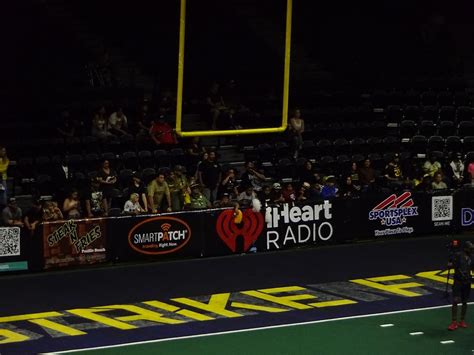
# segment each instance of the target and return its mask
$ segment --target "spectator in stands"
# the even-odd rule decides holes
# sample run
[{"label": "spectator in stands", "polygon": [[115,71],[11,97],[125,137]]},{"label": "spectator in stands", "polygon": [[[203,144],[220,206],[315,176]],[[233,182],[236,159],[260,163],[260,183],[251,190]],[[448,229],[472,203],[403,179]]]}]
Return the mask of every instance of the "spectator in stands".
[{"label": "spectator in stands", "polygon": [[461,153],[457,153],[452,155],[452,158],[447,168],[447,177],[451,179],[454,188],[459,187],[460,187],[464,179],[464,176],[465,166],[462,160],[462,155]]},{"label": "spectator in stands", "polygon": [[19,227],[23,227],[22,216],[22,211],[17,205],[16,200],[13,196],[8,199],[8,205],[3,209],[2,214],[2,221],[4,226],[9,227],[17,226]]},{"label": "spectator in stands", "polygon": [[189,186],[187,178],[185,174],[185,168],[180,165],[176,165],[173,171],[168,180],[169,187],[171,196],[171,206],[173,211],[178,211],[183,210],[184,206],[184,198],[187,193],[190,193]]},{"label": "spectator in stands", "polygon": [[149,131],[151,126],[151,120],[148,103],[145,100],[140,106],[137,113],[135,121],[133,123],[133,131],[138,135],[142,136],[149,135]]},{"label": "spectator in stands", "polygon": [[138,194],[139,198],[139,202],[141,206],[144,211],[148,211],[148,206],[147,193],[146,188],[144,184],[141,180],[141,176],[137,171],[133,172],[132,179],[128,188],[128,194],[130,195],[134,193]]},{"label": "spectator in stands", "polygon": [[70,116],[70,112],[67,110],[65,110],[61,112],[60,118],[56,124],[56,130],[58,134],[59,137],[64,139],[66,142],[75,136],[75,128],[76,128],[73,121]]},{"label": "spectator in stands", "polygon": [[266,178],[264,174],[260,171],[256,170],[254,162],[250,161],[245,162],[245,172],[241,175],[242,184],[245,185],[251,184],[253,187],[254,191],[258,192],[261,191],[263,184],[264,183]]},{"label": "spectator in stands", "polygon": [[136,215],[142,213],[146,212],[145,211],[141,206],[139,202],[139,198],[140,198],[138,193],[131,193],[128,200],[125,203],[123,210],[124,213],[129,214]]},{"label": "spectator in stands", "polygon": [[196,167],[195,173],[193,177],[197,182],[199,179],[199,171],[200,167],[203,162],[208,160],[209,154],[208,152],[204,151],[201,155],[201,160],[198,161]]},{"label": "spectator in stands", "polygon": [[40,200],[35,199],[31,207],[27,212],[25,215],[24,220],[24,224],[26,228],[30,231],[31,236],[33,236],[37,226],[42,222],[42,217],[43,213],[42,208],[42,204]]},{"label": "spectator in stands", "polygon": [[309,193],[311,187],[310,183],[304,181],[300,188],[297,195],[296,200],[301,203],[306,201],[309,200],[310,195],[310,191]]},{"label": "spectator in stands", "polygon": [[200,209],[211,208],[212,206],[210,202],[202,192],[199,184],[194,184],[191,186],[191,190],[190,203],[188,207],[190,209]]},{"label": "spectator in stands", "polygon": [[121,107],[118,107],[116,111],[111,114],[108,119],[109,132],[117,136],[121,136],[127,134],[128,134],[128,121],[126,116],[125,116]]},{"label": "spectator in stands", "polygon": [[100,188],[100,179],[98,178],[91,179],[90,189],[86,192],[85,197],[86,214],[87,218],[98,217],[106,216],[108,212],[108,204],[106,199],[103,193]]},{"label": "spectator in stands", "polygon": [[272,185],[271,199],[271,203],[281,203],[285,202],[285,200],[282,193],[282,188],[280,183],[276,182]]},{"label": "spectator in stands", "polygon": [[439,172],[435,173],[433,178],[432,185],[432,189],[435,190],[444,190],[448,188],[446,183],[443,181],[443,177],[441,172],[437,171]]},{"label": "spectator in stands", "polygon": [[216,200],[217,196],[218,189],[222,179],[221,172],[221,167],[216,160],[216,154],[214,151],[210,151],[207,159],[200,164],[199,169],[198,175],[199,179],[199,183],[203,186],[203,192],[206,197],[211,203]]},{"label": "spectator in stands", "polygon": [[442,167],[440,162],[438,161],[436,156],[432,154],[428,160],[426,160],[423,166],[423,170],[424,174],[428,174],[432,177],[434,177],[435,173],[436,173],[441,170]]},{"label": "spectator in stands", "polygon": [[361,185],[359,175],[359,169],[357,164],[358,163],[353,161],[351,164],[351,167],[347,175],[351,177],[351,184],[355,189],[359,190],[361,189]]},{"label": "spectator in stands", "polygon": [[359,167],[358,171],[359,183],[360,181],[362,191],[367,192],[365,191],[371,190],[375,182],[375,171],[371,165],[371,163],[370,159],[365,159],[362,167]]},{"label": "spectator in stands", "polygon": [[98,172],[97,177],[100,183],[100,187],[104,197],[107,201],[108,205],[108,209],[110,209],[113,190],[116,186],[117,180],[117,172],[111,168],[109,160],[104,160],[100,169]]},{"label": "spectator in stands", "polygon": [[227,108],[228,108],[229,120],[230,125],[235,129],[240,129],[243,127],[241,125],[243,120],[256,119],[257,115],[253,114],[248,107],[245,106],[242,102],[242,93],[238,90],[237,84],[235,80],[231,79],[226,84],[223,91],[223,100]]},{"label": "spectator in stands", "polygon": [[293,152],[293,157],[296,159],[300,150],[302,149],[303,139],[302,135],[304,132],[305,127],[304,125],[304,121],[301,117],[301,112],[299,108],[295,109],[293,114],[289,121],[288,129],[290,136],[292,144]]},{"label": "spectator in stands", "polygon": [[9,165],[10,165],[10,161],[7,155],[6,148],[4,147],[0,147],[0,206],[6,206],[7,204],[8,193],[7,188],[7,180],[8,176],[7,173]]},{"label": "spectator in stands", "polygon": [[266,184],[258,194],[257,192],[257,197],[264,205],[268,205],[273,203],[272,198],[271,200],[272,194],[272,190],[271,186],[267,185]]},{"label": "spectator in stands", "polygon": [[320,179],[318,179],[312,183],[308,191],[308,199],[309,201],[313,201],[317,200],[321,198],[321,193],[322,187],[320,183]]},{"label": "spectator in stands", "polygon": [[391,184],[396,184],[400,185],[402,183],[403,179],[403,173],[400,164],[399,154],[395,154],[391,161],[386,165],[385,170],[385,175],[384,175],[387,181]]},{"label": "spectator in stands", "polygon": [[349,198],[351,198],[358,197],[360,189],[354,185],[353,181],[351,176],[347,176],[344,182],[341,187],[341,193],[342,197]]},{"label": "spectator in stands", "polygon": [[101,139],[105,139],[109,137],[113,136],[109,131],[108,125],[108,121],[106,115],[106,111],[104,106],[102,106],[95,114],[92,123],[92,128],[91,133],[92,135]]},{"label": "spectator in stands", "polygon": [[225,173],[223,178],[222,179],[219,190],[219,194],[227,193],[230,197],[231,199],[235,199],[238,195],[239,193],[238,192],[235,171],[234,169],[230,168]]},{"label": "spectator in stands", "polygon": [[45,201],[43,205],[43,213],[42,220],[45,221],[56,221],[63,220],[64,218],[62,213],[56,201],[54,201],[48,200],[50,201]]},{"label": "spectator in stands", "polygon": [[296,193],[293,187],[292,183],[286,183],[282,191],[282,195],[286,203],[292,203],[296,201]]},{"label": "spectator in stands", "polygon": [[206,151],[201,145],[199,137],[192,137],[185,145],[185,154],[187,163],[186,166],[188,172],[197,172],[197,166],[201,158],[202,154],[206,152]]},{"label": "spectator in stands", "polygon": [[173,115],[176,109],[176,99],[173,95],[173,93],[171,89],[166,87],[160,97],[159,102],[160,111],[164,116],[169,115],[167,116]]},{"label": "spectator in stands", "polygon": [[215,201],[214,206],[216,208],[220,208],[233,207],[235,206],[235,202],[232,202],[229,194],[227,193],[223,193],[220,198],[220,200]]},{"label": "spectator in stands", "polygon": [[165,175],[162,173],[158,173],[157,177],[149,183],[148,188],[147,186],[148,203],[152,212],[152,213],[165,212],[172,212],[171,203],[171,199],[169,186],[165,180]]},{"label": "spectator in stands", "polygon": [[73,189],[74,190],[71,190],[67,198],[64,200],[63,205],[63,215],[64,215],[66,219],[79,219],[82,217],[82,213],[81,202],[79,198],[79,194],[77,190]]},{"label": "spectator in stands", "polygon": [[299,174],[299,180],[302,182],[307,182],[311,184],[315,181],[316,181],[316,174],[313,168],[313,165],[311,161],[307,160],[303,166]]},{"label": "spectator in stands", "polygon": [[474,161],[473,161],[469,163],[467,169],[468,177],[471,183],[474,184]]},{"label": "spectator in stands", "polygon": [[415,186],[415,191],[419,192],[423,192],[430,193],[432,190],[432,179],[430,175],[429,174],[425,174],[421,179],[421,182]]},{"label": "spectator in stands", "polygon": [[336,185],[336,178],[333,176],[327,176],[326,179],[325,183],[321,191],[321,196],[323,199],[327,199],[334,198],[338,196],[338,189]]},{"label": "spectator in stands", "polygon": [[55,165],[52,172],[52,181],[55,187],[56,191],[56,198],[60,201],[64,200],[72,187],[73,179],[73,171],[69,164],[67,157],[62,157],[60,163]]},{"label": "spectator in stands", "polygon": [[247,207],[251,206],[253,200],[257,198],[257,196],[254,190],[253,189],[252,185],[245,185],[245,189],[238,195],[237,200],[242,207]]},{"label": "spectator in stands", "polygon": [[211,123],[211,129],[216,131],[217,127],[217,123],[221,116],[227,114],[228,110],[225,104],[222,96],[219,91],[219,84],[216,82],[212,83],[212,84],[208,94],[206,98],[206,102],[208,106],[211,117],[212,122]]},{"label": "spectator in stands", "polygon": [[174,129],[166,122],[164,115],[159,115],[152,123],[149,133],[152,139],[157,145],[167,147],[173,146],[178,143],[176,137]]}]

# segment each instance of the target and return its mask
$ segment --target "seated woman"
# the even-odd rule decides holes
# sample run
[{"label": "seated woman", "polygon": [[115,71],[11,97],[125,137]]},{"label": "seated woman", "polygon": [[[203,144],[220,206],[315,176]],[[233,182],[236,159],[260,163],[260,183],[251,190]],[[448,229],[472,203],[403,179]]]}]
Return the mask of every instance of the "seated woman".
[{"label": "seated woman", "polygon": [[82,217],[82,212],[81,203],[79,199],[79,195],[77,190],[72,190],[68,196],[64,201],[63,205],[63,209],[64,215],[66,219],[78,219]]},{"label": "seated woman", "polygon": [[43,206],[43,221],[51,221],[64,220],[63,215],[61,211],[58,206],[57,202],[53,201],[46,201],[44,205]]},{"label": "seated woman", "polygon": [[145,211],[141,206],[139,202],[139,194],[133,192],[130,196],[129,200],[127,200],[124,206],[123,212],[127,214],[132,214],[136,215],[137,214],[144,213]]}]

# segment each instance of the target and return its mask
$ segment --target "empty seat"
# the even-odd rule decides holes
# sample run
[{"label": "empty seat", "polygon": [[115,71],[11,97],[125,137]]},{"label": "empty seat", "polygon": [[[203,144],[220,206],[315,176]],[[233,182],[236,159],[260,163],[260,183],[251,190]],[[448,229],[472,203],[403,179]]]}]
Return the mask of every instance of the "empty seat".
[{"label": "empty seat", "polygon": [[442,106],[439,111],[439,120],[451,121],[455,121],[456,119],[456,110],[454,106]]},{"label": "empty seat", "polygon": [[387,107],[387,112],[386,114],[388,122],[399,122],[402,120],[403,116],[403,111],[401,107],[397,105],[391,105]]},{"label": "empty seat", "polygon": [[318,156],[323,156],[329,154],[332,150],[332,142],[327,139],[322,139],[317,142],[317,150]]},{"label": "empty seat", "polygon": [[437,101],[439,105],[453,105],[454,100],[453,93],[447,90],[446,90],[438,93]]},{"label": "empty seat", "polygon": [[458,152],[462,151],[462,143],[461,139],[457,136],[450,136],[448,137],[447,137],[445,142],[446,146],[446,150],[449,152]]},{"label": "empty seat", "polygon": [[259,155],[259,161],[263,162],[266,161],[273,161],[274,151],[273,147],[269,144],[265,143],[262,143],[258,145],[257,148]]},{"label": "empty seat", "polygon": [[348,140],[344,138],[337,138],[333,143],[334,152],[337,154],[348,154],[350,150],[350,144]]},{"label": "empty seat", "polygon": [[141,168],[150,168],[154,167],[154,164],[153,155],[150,151],[146,150],[143,150],[138,152],[138,156],[139,162]]},{"label": "empty seat", "polygon": [[138,170],[139,167],[138,160],[136,153],[132,151],[127,151],[122,154],[122,160],[123,166],[127,169]]},{"label": "empty seat", "polygon": [[424,106],[422,110],[422,114],[421,116],[423,120],[430,120],[436,122],[438,121],[439,115],[438,108],[435,106]]},{"label": "empty seat", "polygon": [[472,121],[460,121],[458,127],[458,135],[461,137],[470,136],[474,135],[474,122]]},{"label": "empty seat", "polygon": [[467,106],[459,106],[456,112],[456,116],[458,121],[470,121],[472,120],[474,115],[474,111],[471,107]]},{"label": "empty seat", "polygon": [[419,106],[413,105],[409,105],[408,107],[407,105],[404,111],[404,119],[408,120],[412,120],[416,122],[419,122],[420,120],[421,112]]},{"label": "empty seat", "polygon": [[425,136],[421,135],[416,135],[412,137],[411,141],[411,145],[410,149],[413,154],[426,154],[427,144],[427,140]]},{"label": "empty seat", "polygon": [[358,137],[351,139],[350,145],[352,154],[365,154],[367,151],[368,145],[367,147],[367,142],[365,139]]},{"label": "empty seat", "polygon": [[474,136],[465,136],[463,140],[463,151],[465,152],[474,151]]},{"label": "empty seat", "polygon": [[428,150],[431,151],[444,151],[445,143],[443,137],[439,136],[431,136],[428,140]]},{"label": "empty seat", "polygon": [[279,179],[292,178],[295,176],[295,167],[291,160],[288,158],[281,158],[283,159],[279,159],[277,167],[277,174]]},{"label": "empty seat", "polygon": [[402,138],[410,138],[417,133],[418,128],[417,127],[415,121],[411,120],[403,120],[400,125],[400,134]]},{"label": "empty seat", "polygon": [[305,140],[304,142],[303,140],[303,145],[301,151],[300,150],[300,155],[307,158],[314,158],[317,156],[316,153],[316,147],[315,143],[311,140]]},{"label": "empty seat", "polygon": [[432,120],[422,120],[420,124],[419,131],[419,135],[428,136],[430,136],[435,135],[437,130],[435,124]]},{"label": "empty seat", "polygon": [[435,92],[431,90],[427,91],[426,91],[421,94],[421,103],[426,106],[427,105],[436,105],[437,103],[437,96]]},{"label": "empty seat", "polygon": [[153,155],[154,157],[155,167],[164,167],[169,166],[169,156],[167,151],[163,149],[158,149],[154,151]]},{"label": "empty seat", "polygon": [[456,129],[454,123],[450,121],[440,121],[438,125],[438,129],[437,131],[439,136],[441,136],[445,138],[453,135],[456,133]]}]

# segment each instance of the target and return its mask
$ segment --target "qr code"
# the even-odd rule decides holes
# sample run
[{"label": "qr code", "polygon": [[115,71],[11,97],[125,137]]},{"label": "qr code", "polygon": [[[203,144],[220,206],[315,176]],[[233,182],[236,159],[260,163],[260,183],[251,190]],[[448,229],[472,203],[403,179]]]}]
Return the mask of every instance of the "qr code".
[{"label": "qr code", "polygon": [[453,219],[453,196],[433,196],[432,199],[432,221],[449,221]]},{"label": "qr code", "polygon": [[20,242],[20,227],[2,227],[0,230],[0,257],[15,256],[19,256],[21,251]]}]

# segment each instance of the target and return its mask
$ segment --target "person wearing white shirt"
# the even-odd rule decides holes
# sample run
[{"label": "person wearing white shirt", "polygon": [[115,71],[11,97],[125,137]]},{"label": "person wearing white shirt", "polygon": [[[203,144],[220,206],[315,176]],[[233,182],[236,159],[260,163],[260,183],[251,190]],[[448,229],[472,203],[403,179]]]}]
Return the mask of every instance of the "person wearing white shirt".
[{"label": "person wearing white shirt", "polygon": [[115,135],[122,135],[127,134],[128,123],[127,118],[124,114],[122,110],[122,108],[118,108],[117,111],[111,114],[108,119],[109,129],[110,132]]},{"label": "person wearing white shirt", "polygon": [[145,211],[141,206],[139,202],[139,195],[136,193],[132,193],[130,196],[129,200],[125,203],[123,212],[129,214],[135,214],[144,213]]}]

